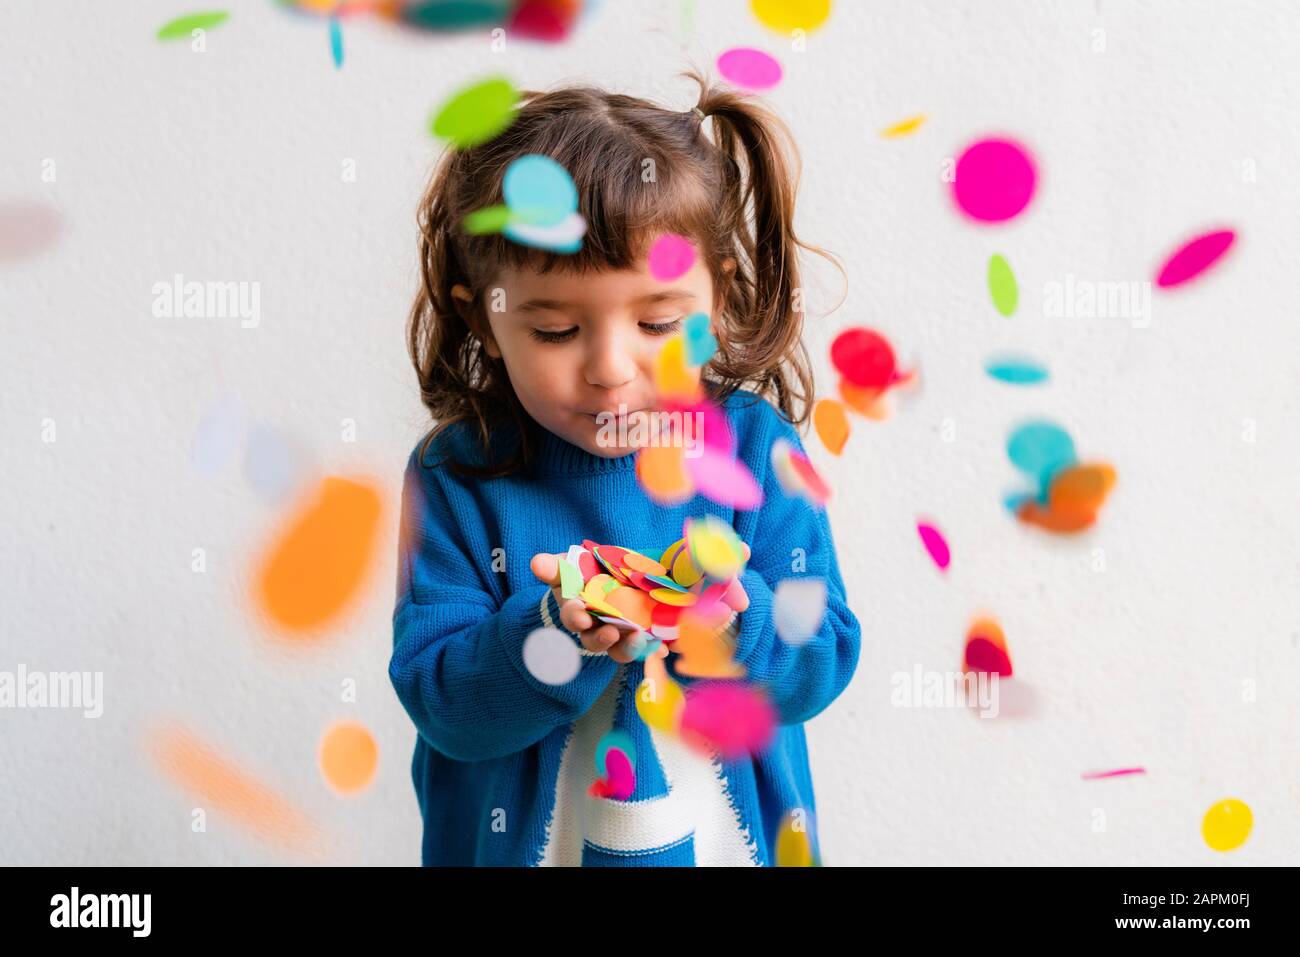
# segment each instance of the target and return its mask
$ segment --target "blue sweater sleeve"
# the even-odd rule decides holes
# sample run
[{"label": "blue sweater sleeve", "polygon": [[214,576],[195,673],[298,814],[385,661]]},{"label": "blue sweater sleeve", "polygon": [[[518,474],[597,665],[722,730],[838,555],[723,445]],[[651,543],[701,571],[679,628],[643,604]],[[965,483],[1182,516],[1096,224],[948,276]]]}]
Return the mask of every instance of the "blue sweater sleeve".
[{"label": "blue sweater sleeve", "polygon": [[518,752],[587,712],[615,676],[618,664],[606,655],[580,651],[580,670],[571,682],[553,686],[540,681],[529,672],[521,655],[526,637],[536,629],[551,624],[578,644],[578,637],[559,624],[558,607],[549,586],[542,583],[517,591],[501,602],[486,591],[475,567],[457,543],[456,520],[437,482],[419,479],[417,462],[407,472],[404,499],[398,600],[393,619],[394,647],[388,672],[398,696],[420,733],[438,751],[460,761],[484,760]]},{"label": "blue sweater sleeve", "polygon": [[[812,507],[805,499],[785,494],[766,458],[758,460],[768,468],[762,481],[765,498],[749,541],[753,557],[740,578],[751,603],[739,617],[735,659],[746,667],[748,679],[764,684],[783,725],[807,721],[825,709],[848,685],[859,659],[861,630],[857,618],[848,607],[826,511]],[[822,578],[827,588],[827,605],[819,631],[805,644],[790,646],[777,635],[773,614],[774,590],[783,578]],[[788,421],[780,418],[777,433],[803,452],[798,433]],[[770,450],[772,436],[762,444]]]}]

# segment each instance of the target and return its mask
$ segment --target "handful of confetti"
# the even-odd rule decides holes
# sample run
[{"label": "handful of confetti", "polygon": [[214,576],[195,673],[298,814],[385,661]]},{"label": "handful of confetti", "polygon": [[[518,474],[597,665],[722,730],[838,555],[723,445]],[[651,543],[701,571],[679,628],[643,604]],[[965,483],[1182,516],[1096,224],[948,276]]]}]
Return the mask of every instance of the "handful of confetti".
[{"label": "handful of confetti", "polygon": [[626,548],[586,540],[580,545],[573,545],[559,563],[562,598],[582,600],[588,612],[600,622],[613,625],[623,632],[643,631],[667,643],[679,638],[683,614],[694,619],[727,618],[727,597],[744,568],[744,553],[734,529],[713,515],[698,519],[686,519],[682,537],[654,557]]}]

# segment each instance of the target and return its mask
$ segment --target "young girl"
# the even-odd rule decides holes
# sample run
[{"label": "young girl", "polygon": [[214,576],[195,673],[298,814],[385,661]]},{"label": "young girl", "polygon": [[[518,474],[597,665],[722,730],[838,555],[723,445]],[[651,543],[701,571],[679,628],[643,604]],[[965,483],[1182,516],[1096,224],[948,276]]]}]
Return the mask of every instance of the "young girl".
[{"label": "young girl", "polygon": [[[524,94],[515,122],[493,141],[444,156],[421,203],[421,287],[410,316],[409,343],[424,402],[438,425],[414,450],[406,471],[391,681],[418,730],[412,773],[424,824],[424,865],[775,865],[777,834],[788,815],[818,857],[814,798],[802,723],[824,710],[848,684],[858,659],[860,628],[848,606],[825,513],[784,492],[771,467],[771,446],[780,437],[803,449],[795,426],[807,421],[814,388],[801,337],[798,249],[792,226],[798,162],[782,123],[750,99],[690,74],[701,86],[698,107],[683,113],[588,87]],[[644,634],[621,634],[560,595],[556,559],[585,538],[653,555],[681,537],[684,518],[720,515],[749,547],[748,564],[728,597],[733,658],[767,694],[779,720],[770,748],[738,762],[704,754],[645,724],[635,706],[648,655]],[[708,312],[719,348],[702,373],[706,390],[730,421],[737,452],[764,491],[764,504],[750,512],[719,506],[699,495],[674,508],[655,504],[638,485],[634,448],[609,446],[603,413],[644,414],[656,405],[652,362],[658,348],[693,312]],[[580,250],[566,255],[517,244],[502,235],[467,235],[461,223],[470,212],[501,203],[504,170],[525,153],[549,156],[571,173],[587,228]],[[828,602],[818,633],[804,644],[779,639],[773,620],[774,590],[784,578],[824,579]],[[561,627],[581,649],[575,679],[556,686],[536,679],[522,657],[526,637],[541,627]],[[635,789],[628,800],[590,796],[597,744],[613,728],[630,734],[635,750]],[[694,267],[670,283],[656,280],[645,265],[649,243],[668,231],[691,239],[698,253]],[[670,671],[674,655],[663,644],[652,651]]]}]

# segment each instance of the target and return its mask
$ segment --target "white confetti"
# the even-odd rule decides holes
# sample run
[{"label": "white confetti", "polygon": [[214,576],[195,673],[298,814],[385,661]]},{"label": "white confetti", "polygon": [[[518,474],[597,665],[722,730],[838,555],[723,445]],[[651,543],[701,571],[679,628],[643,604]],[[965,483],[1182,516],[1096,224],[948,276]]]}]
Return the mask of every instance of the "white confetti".
[{"label": "white confetti", "polygon": [[773,609],[773,617],[778,635],[787,644],[794,646],[805,644],[819,632],[825,613],[827,596],[826,582],[817,578],[795,578],[781,581],[776,588]]},{"label": "white confetti", "polygon": [[581,657],[578,647],[571,637],[554,628],[543,627],[532,631],[525,640],[522,651],[525,667],[537,680],[550,685],[561,685],[572,681],[577,675],[581,666]]}]

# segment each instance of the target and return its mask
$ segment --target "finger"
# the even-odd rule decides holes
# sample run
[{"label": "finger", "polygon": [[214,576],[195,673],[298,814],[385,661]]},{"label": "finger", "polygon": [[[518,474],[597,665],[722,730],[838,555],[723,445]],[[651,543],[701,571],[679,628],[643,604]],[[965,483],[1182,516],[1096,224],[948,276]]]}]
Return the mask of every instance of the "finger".
[{"label": "finger", "polygon": [[741,542],[742,554],[742,561],[747,563],[751,555],[751,550],[747,543]]},{"label": "finger", "polygon": [[583,632],[592,628],[594,623],[590,615],[585,609],[583,602],[577,599],[570,599],[563,602],[561,606],[561,621],[566,627],[575,632]]},{"label": "finger", "polygon": [[723,596],[722,601],[736,612],[744,612],[749,606],[749,598],[739,578],[732,580]]},{"label": "finger", "polygon": [[580,639],[585,648],[589,651],[597,653],[608,650],[617,640],[618,634],[617,629],[609,625],[602,626],[585,631],[580,634]]},{"label": "finger", "polygon": [[560,584],[558,559],[555,555],[547,553],[535,554],[530,563],[530,567],[535,576],[545,583],[551,585]]}]

